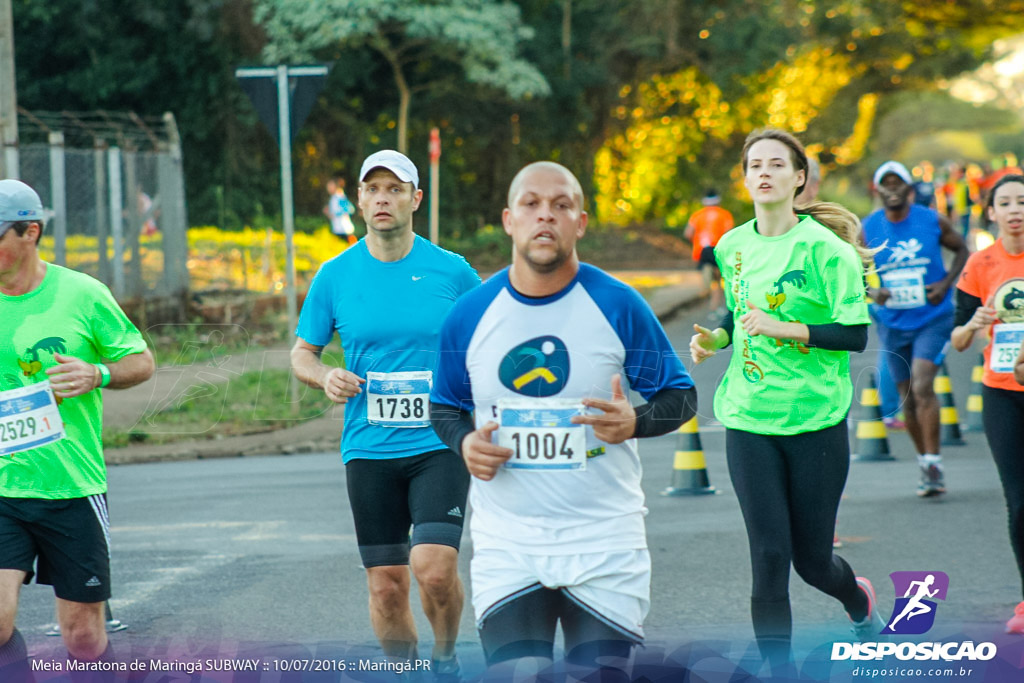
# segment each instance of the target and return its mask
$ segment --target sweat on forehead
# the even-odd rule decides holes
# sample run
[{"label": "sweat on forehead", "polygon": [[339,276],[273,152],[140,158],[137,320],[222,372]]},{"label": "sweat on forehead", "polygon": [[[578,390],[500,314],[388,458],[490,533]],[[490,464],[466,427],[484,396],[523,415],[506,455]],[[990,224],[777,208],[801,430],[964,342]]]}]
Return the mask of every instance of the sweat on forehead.
[{"label": "sweat on forehead", "polygon": [[513,179],[510,185],[507,200],[507,205],[512,208],[515,198],[519,192],[524,179],[533,172],[539,170],[555,171],[562,174],[571,185],[574,196],[581,209],[583,202],[583,194],[581,185],[573,173],[563,166],[557,163],[548,161],[541,161],[531,163],[520,170]]}]

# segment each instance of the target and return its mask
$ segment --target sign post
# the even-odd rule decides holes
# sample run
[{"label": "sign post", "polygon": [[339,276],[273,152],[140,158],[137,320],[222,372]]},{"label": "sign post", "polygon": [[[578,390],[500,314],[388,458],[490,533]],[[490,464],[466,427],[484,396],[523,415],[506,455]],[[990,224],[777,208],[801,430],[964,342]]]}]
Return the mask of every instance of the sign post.
[{"label": "sign post", "polygon": [[[296,279],[294,237],[294,205],[291,145],[299,129],[315,103],[316,95],[325,83],[330,67],[326,65],[298,66],[277,65],[272,67],[238,68],[235,74],[242,88],[250,98],[260,118],[279,143],[283,233],[286,247],[286,295],[290,347],[294,346],[297,323]],[[298,408],[298,384],[293,374],[290,384],[292,408]]]},{"label": "sign post", "polygon": [[430,196],[429,233],[430,241],[437,246],[439,242],[439,160],[441,153],[441,143],[438,127],[433,127],[430,132],[429,152],[430,162]]}]

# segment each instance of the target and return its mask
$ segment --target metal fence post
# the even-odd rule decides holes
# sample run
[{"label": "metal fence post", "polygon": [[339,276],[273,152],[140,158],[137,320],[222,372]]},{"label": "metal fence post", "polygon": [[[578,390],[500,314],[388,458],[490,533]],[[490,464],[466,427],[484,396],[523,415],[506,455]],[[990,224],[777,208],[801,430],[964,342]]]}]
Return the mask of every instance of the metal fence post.
[{"label": "metal fence post", "polygon": [[5,178],[20,179],[20,162],[19,147],[15,144],[10,144],[4,146],[4,156]]},{"label": "metal fence post", "polygon": [[166,146],[162,146],[157,162],[163,231],[164,261],[164,273],[166,285],[170,295],[177,297],[184,294],[189,288],[188,255],[188,225],[185,200],[181,145],[173,113],[167,112],[164,116],[165,129],[169,138]]},{"label": "metal fence post", "polygon": [[187,227],[185,223],[179,193],[180,157],[176,158],[173,150],[165,149],[157,156],[157,164],[161,210],[161,226],[163,237],[164,263],[164,280],[166,293],[176,297],[188,287],[187,254]]},{"label": "metal fence post", "polygon": [[141,218],[139,210],[139,199],[140,187],[138,183],[137,167],[139,155],[135,149],[127,147],[122,152],[124,175],[125,220],[126,247],[130,254],[127,288],[127,294],[129,298],[142,297],[142,281],[141,254],[140,242],[141,230]]},{"label": "metal fence post", "polygon": [[115,146],[108,149],[109,197],[109,213],[111,233],[113,238],[113,292],[116,299],[123,299],[125,294],[124,251],[124,232],[121,163],[121,149]]},{"label": "metal fence post", "polygon": [[64,135],[58,131],[53,131],[48,134],[50,173],[51,197],[52,210],[54,214],[50,223],[54,240],[54,247],[55,263],[62,266],[67,266],[67,210]]},{"label": "metal fence post", "polygon": [[109,233],[109,219],[106,211],[107,199],[106,166],[107,146],[105,141],[96,138],[93,151],[94,165],[93,171],[94,179],[95,223],[96,227],[98,256],[98,278],[105,283],[111,283],[111,268],[107,240]]}]

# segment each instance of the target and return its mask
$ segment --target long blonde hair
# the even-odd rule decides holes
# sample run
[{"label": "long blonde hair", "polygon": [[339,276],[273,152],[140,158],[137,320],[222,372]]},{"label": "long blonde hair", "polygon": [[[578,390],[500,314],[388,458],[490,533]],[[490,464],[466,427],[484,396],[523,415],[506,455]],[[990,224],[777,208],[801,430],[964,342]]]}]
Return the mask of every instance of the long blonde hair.
[{"label": "long blonde hair", "polygon": [[[873,256],[876,250],[867,248],[861,241],[861,224],[859,218],[846,208],[836,203],[828,202],[813,202],[806,206],[800,207],[799,212],[810,215],[814,220],[830,229],[841,239],[854,247],[858,253],[866,270],[873,267]],[[778,141],[790,149],[794,169],[805,171],[805,183],[800,185],[795,189],[794,198],[800,193],[806,183],[808,167],[808,159],[803,146],[792,134],[780,129],[765,128],[753,131],[746,139],[742,151],[742,167],[745,175],[747,168],[747,158],[750,149],[756,142],[767,139]]]}]

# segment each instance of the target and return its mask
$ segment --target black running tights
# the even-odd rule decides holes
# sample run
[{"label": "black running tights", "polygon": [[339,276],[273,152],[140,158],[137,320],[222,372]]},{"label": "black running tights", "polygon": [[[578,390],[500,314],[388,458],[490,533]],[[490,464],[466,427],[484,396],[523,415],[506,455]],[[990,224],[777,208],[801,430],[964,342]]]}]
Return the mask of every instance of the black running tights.
[{"label": "black running tights", "polygon": [[788,649],[793,628],[788,588],[791,563],[799,576],[810,585],[839,600],[851,617],[860,620],[867,614],[867,598],[857,585],[851,567],[833,552],[834,529],[839,502],[847,478],[850,456],[846,420],[832,427],[813,432],[783,436],[764,435],[733,429],[726,430],[726,452],[731,479],[744,517],[750,549],[753,581],[751,607],[754,631],[763,654],[773,646]]},{"label": "black running tights", "polygon": [[983,422],[989,444],[1001,481],[1008,512],[1009,533],[1012,548],[1016,559],[1022,582],[1022,591],[1024,591],[1024,391],[1012,391],[984,386],[982,394],[983,400]]}]

